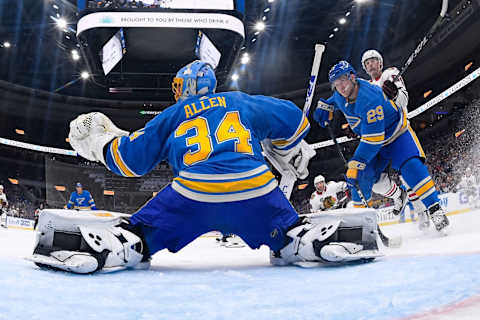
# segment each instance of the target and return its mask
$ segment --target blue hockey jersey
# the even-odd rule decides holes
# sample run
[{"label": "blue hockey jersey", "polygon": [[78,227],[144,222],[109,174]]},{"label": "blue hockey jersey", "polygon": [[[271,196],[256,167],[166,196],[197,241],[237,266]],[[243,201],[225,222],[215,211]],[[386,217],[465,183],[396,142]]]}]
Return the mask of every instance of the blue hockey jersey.
[{"label": "blue hockey jersey", "polygon": [[372,84],[365,80],[357,78],[359,89],[357,99],[352,103],[347,103],[346,99],[337,92],[327,100],[327,103],[334,105],[335,109],[340,109],[343,113],[353,132],[362,137],[354,155],[352,159],[365,163],[367,163],[374,158],[382,146],[387,145],[393,141],[408,129],[409,124],[405,110],[396,106],[396,103],[386,97],[379,86]]},{"label": "blue hockey jersey", "polygon": [[93,209],[91,210],[96,210],[96,207],[93,199],[89,191],[85,190],[83,190],[81,194],[79,194],[75,191],[71,194],[70,198],[67,204],[67,208],[70,209],[88,210]]},{"label": "blue hockey jersey", "polygon": [[107,167],[114,173],[128,177],[137,177],[147,173],[163,160],[167,160],[174,172],[173,189],[189,199],[207,202],[221,202],[242,200],[257,197],[268,193],[277,186],[277,182],[264,159],[260,142],[265,139],[270,139],[274,147],[281,149],[290,149],[300,142],[309,131],[309,122],[298,107],[289,101],[263,96],[251,96],[241,92],[226,92],[187,99],[176,103],[148,122],[144,128],[133,133],[128,137],[120,137],[115,139],[107,146],[105,158]]}]

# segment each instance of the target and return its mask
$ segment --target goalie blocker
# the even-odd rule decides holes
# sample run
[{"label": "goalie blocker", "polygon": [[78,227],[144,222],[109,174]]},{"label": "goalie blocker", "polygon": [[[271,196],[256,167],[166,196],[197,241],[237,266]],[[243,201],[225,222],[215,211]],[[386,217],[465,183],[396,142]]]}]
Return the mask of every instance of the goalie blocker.
[{"label": "goalie blocker", "polygon": [[[85,274],[100,271],[106,272],[127,269],[147,269],[150,264],[150,255],[145,243],[141,230],[130,225],[127,218],[120,214],[94,211],[80,213],[74,210],[48,209],[41,212],[37,229],[35,248],[31,260],[39,267]],[[374,210],[366,209],[356,209],[355,211],[341,210],[336,214],[324,214],[320,216],[302,217],[287,231],[285,238],[286,245],[279,251],[271,252],[271,263],[275,265],[301,264],[303,262],[330,263],[339,263],[362,260],[370,260],[383,255],[379,252],[376,240],[376,214]]]}]

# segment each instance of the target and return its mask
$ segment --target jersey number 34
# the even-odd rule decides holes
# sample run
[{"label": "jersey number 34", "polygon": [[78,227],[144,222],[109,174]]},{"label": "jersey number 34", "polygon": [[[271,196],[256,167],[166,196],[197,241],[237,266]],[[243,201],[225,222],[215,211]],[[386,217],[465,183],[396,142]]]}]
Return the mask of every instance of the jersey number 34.
[{"label": "jersey number 34", "polygon": [[[208,160],[213,151],[213,146],[210,128],[206,119],[201,116],[191,120],[185,121],[179,125],[175,132],[175,138],[181,137],[187,134],[190,129],[195,129],[196,135],[186,138],[186,143],[187,147],[191,147],[196,146],[197,151],[188,150],[183,156],[183,161],[185,165],[190,166],[202,161]],[[250,130],[245,127],[241,121],[240,116],[238,111],[227,112],[217,127],[213,136],[218,144],[228,141],[234,140],[234,144],[235,152],[253,154],[252,146],[250,142],[251,138]]]}]

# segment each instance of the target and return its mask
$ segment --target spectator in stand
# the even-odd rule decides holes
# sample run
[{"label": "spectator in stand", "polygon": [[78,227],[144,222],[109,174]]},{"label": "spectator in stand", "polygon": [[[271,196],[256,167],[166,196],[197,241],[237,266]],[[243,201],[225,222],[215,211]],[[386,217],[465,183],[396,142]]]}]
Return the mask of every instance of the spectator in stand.
[{"label": "spectator in stand", "polygon": [[4,194],[4,189],[3,185],[0,185],[0,210],[7,207],[8,206],[8,202],[7,200],[5,192]]},{"label": "spectator in stand", "polygon": [[83,190],[83,186],[79,181],[76,185],[76,191],[72,192],[70,199],[66,206],[68,209],[85,210],[97,210],[93,199],[89,191],[85,190]]}]

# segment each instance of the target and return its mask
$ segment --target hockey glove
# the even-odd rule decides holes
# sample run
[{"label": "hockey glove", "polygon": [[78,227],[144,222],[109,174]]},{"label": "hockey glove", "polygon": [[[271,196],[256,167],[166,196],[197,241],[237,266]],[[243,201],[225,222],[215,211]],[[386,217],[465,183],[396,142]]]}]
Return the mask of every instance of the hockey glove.
[{"label": "hockey glove", "polygon": [[346,180],[347,185],[352,189],[357,187],[359,178],[362,172],[365,168],[367,164],[354,160],[350,160],[347,165]]},{"label": "hockey glove", "polygon": [[318,102],[317,107],[315,111],[313,116],[315,120],[319,123],[321,127],[326,128],[329,124],[330,122],[333,118],[334,106],[327,103],[325,99],[320,99]]},{"label": "hockey glove", "polygon": [[382,88],[383,91],[388,98],[394,100],[398,95],[398,87],[392,81],[388,80],[386,80],[383,85]]},{"label": "hockey glove", "polygon": [[83,114],[79,116],[70,123],[69,141],[73,149],[81,156],[91,161],[99,161],[105,164],[103,149],[105,145],[115,138],[121,136],[127,136],[129,133],[116,127],[110,119],[102,113],[94,112],[93,113]]}]

